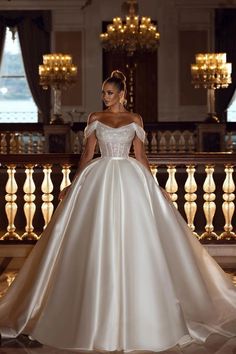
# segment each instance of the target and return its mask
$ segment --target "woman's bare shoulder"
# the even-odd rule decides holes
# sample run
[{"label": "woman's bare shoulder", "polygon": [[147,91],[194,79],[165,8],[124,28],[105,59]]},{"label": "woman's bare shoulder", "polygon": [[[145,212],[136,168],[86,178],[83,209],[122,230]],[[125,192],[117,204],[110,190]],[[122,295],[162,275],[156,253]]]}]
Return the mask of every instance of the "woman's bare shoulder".
[{"label": "woman's bare shoulder", "polygon": [[132,114],[132,118],[133,122],[134,122],[142,127],[143,127],[143,122],[142,118],[139,114],[135,113],[130,113]]},{"label": "woman's bare shoulder", "polygon": [[97,120],[100,120],[102,113],[103,112],[94,112],[90,113],[87,120],[87,124],[91,124],[93,122]]}]

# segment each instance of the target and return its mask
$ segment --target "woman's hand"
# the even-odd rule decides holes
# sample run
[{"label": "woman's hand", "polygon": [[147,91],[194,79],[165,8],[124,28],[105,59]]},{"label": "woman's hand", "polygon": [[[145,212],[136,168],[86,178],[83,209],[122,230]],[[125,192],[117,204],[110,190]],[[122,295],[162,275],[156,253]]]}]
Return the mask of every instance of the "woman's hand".
[{"label": "woman's hand", "polygon": [[60,192],[58,198],[59,200],[63,200],[65,196],[68,191],[68,190],[70,187],[70,185],[66,187],[61,191]]}]

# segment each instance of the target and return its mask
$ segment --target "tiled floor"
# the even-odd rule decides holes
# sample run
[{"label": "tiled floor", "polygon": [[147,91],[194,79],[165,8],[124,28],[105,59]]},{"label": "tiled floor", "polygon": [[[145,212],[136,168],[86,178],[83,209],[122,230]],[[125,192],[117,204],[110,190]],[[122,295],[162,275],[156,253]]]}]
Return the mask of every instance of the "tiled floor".
[{"label": "tiled floor", "polygon": [[[176,347],[167,351],[159,352],[161,354],[229,354],[236,354],[236,337],[231,339],[227,339],[220,336],[213,335],[208,338],[207,342],[203,345],[198,344],[194,343],[188,345],[184,347]],[[42,345],[38,342],[29,340],[28,337],[22,335],[15,339],[2,339],[0,347],[0,354],[65,354],[74,353],[77,351],[62,350]],[[0,292],[13,280],[16,273],[12,272],[8,274],[4,274],[4,277],[1,277],[0,282]],[[229,273],[235,285],[236,285],[236,270],[227,270],[227,273]],[[132,354],[143,354],[145,353],[150,354],[154,354],[152,352],[137,351],[139,352],[132,352]],[[120,352],[109,352],[112,354],[123,354]],[[98,353],[100,352],[94,352],[93,354]],[[84,351],[83,354],[87,354]],[[78,352],[81,354],[83,352]]]}]

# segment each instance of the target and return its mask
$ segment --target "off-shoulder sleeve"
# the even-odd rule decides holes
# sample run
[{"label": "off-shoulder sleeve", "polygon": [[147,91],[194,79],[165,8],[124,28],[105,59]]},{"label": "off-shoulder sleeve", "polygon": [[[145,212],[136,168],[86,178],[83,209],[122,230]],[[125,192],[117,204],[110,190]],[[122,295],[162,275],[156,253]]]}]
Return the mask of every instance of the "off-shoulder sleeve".
[{"label": "off-shoulder sleeve", "polygon": [[92,123],[88,124],[84,130],[84,136],[86,140],[93,132],[94,131],[96,130],[97,124],[97,120],[93,121]]},{"label": "off-shoulder sleeve", "polygon": [[144,144],[146,136],[146,132],[144,130],[140,125],[136,124],[135,125],[135,131],[138,138],[139,138]]}]

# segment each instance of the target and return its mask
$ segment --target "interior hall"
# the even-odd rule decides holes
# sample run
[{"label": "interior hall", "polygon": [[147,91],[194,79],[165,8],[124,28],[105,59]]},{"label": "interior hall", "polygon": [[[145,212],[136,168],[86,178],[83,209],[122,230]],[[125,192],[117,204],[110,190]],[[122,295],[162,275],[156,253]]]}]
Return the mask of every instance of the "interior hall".
[{"label": "interior hall", "polygon": [[[102,112],[105,108],[102,98],[102,85],[115,69],[123,72],[126,78],[126,110],[141,115],[146,135],[144,145],[153,176],[165,191],[188,225],[193,234],[229,276],[236,286],[236,228],[235,205],[236,119],[236,0],[0,0],[0,298],[5,294],[50,221],[60,202],[59,193],[72,182],[85,144],[84,131],[90,112]],[[70,352],[43,345],[22,335],[14,339],[1,339],[0,353],[19,354],[56,354]],[[180,349],[172,349],[161,352],[168,354],[236,354],[236,339],[225,341],[217,335],[204,344],[193,344]],[[100,158],[99,146],[95,147],[95,157]]]}]

